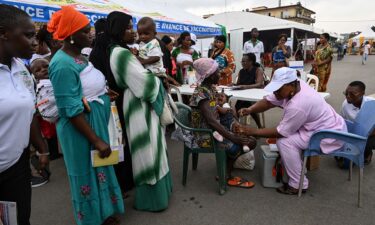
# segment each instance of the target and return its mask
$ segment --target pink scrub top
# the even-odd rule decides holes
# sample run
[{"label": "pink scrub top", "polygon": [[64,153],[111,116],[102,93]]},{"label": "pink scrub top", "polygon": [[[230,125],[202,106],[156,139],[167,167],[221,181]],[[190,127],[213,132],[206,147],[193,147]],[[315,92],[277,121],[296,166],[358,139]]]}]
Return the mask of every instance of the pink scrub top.
[{"label": "pink scrub top", "polygon": [[[301,90],[296,95],[290,99],[277,100],[277,99],[273,93],[265,97],[269,102],[284,109],[283,117],[277,128],[278,133],[287,138],[293,134],[298,133],[299,138],[307,143],[308,143],[313,133],[320,130],[327,129],[342,131],[347,131],[346,123],[342,117],[338,114],[335,111],[324,99],[319,93],[302,81],[300,81]],[[329,153],[342,147],[342,142],[334,139],[324,139],[321,143],[321,150],[325,153]]]}]

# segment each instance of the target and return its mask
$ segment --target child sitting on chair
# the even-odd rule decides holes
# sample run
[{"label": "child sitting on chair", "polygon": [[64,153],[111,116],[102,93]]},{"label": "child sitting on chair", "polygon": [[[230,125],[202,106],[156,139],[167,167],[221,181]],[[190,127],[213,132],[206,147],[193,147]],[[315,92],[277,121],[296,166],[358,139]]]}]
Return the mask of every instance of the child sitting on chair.
[{"label": "child sitting on chair", "polygon": [[144,17],[137,23],[137,29],[140,42],[139,47],[139,52],[138,59],[145,68],[149,70],[157,76],[160,77],[167,77],[165,68],[164,67],[162,59],[163,54],[158,40],[156,38],[156,27],[155,23],[152,18],[148,17]]},{"label": "child sitting on chair", "polygon": [[[232,131],[232,125],[236,123],[238,123],[232,109],[229,104],[228,101],[228,96],[222,91],[222,92],[217,94],[217,112],[219,116],[220,120],[220,124],[222,124],[227,130]],[[222,135],[216,131],[212,134],[217,141],[221,142],[225,141]],[[243,146],[243,151],[245,152],[249,152],[250,148],[246,145]]]}]

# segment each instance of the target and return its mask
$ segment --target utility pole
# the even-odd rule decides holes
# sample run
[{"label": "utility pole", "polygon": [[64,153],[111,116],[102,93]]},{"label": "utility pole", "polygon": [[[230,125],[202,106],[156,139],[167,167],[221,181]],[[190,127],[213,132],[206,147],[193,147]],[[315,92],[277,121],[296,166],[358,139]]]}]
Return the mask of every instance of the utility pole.
[{"label": "utility pole", "polygon": [[279,7],[281,7],[281,0],[279,0]]}]

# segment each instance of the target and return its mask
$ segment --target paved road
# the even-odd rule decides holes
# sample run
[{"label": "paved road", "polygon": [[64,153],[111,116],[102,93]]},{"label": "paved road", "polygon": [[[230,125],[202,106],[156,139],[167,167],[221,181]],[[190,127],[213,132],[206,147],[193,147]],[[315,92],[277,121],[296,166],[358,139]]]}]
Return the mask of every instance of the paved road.
[{"label": "paved road", "polygon": [[[168,141],[171,170],[173,177],[174,191],[168,210],[160,213],[149,213],[136,211],[132,208],[133,200],[133,193],[125,200],[126,212],[122,217],[122,224],[133,225],[216,225],[246,225],[250,224],[263,225],[295,225],[308,224],[312,225],[323,224],[356,224],[360,225],[375,224],[375,177],[374,164],[365,167],[363,193],[364,205],[362,209],[357,208],[357,171],[355,167],[352,183],[347,181],[347,171],[341,170],[336,167],[333,159],[327,157],[323,158],[319,169],[308,173],[310,181],[310,187],[308,193],[299,199],[294,196],[279,195],[274,189],[264,188],[260,185],[259,169],[256,165],[255,171],[235,171],[234,173],[256,182],[256,186],[252,189],[229,188],[228,192],[223,196],[217,195],[217,184],[214,179],[216,169],[214,155],[201,155],[197,172],[189,170],[187,186],[181,186],[182,161],[182,144],[169,140]],[[75,224],[73,219],[69,187],[64,166],[63,160],[51,162],[52,177],[49,184],[39,188],[33,189],[32,216],[31,221],[33,225],[68,225]],[[328,102],[338,111],[344,98],[342,92],[350,81],[361,80],[368,86],[367,93],[375,93],[375,57],[370,55],[368,65],[362,66],[359,56],[347,56],[344,60],[333,63],[333,73],[328,87],[331,97]],[[281,116],[281,110],[274,110],[266,113],[267,126],[275,126]],[[256,157],[259,158],[259,147],[255,151]],[[260,139],[259,145],[264,142]]]}]

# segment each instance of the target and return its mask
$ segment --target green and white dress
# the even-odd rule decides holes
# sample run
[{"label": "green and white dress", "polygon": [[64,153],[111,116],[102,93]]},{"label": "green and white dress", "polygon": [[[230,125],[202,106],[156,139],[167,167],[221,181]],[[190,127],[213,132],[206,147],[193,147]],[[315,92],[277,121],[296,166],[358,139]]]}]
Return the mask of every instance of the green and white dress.
[{"label": "green and white dress", "polygon": [[167,147],[164,132],[159,120],[159,116],[161,115],[164,101],[163,97],[162,84],[156,76],[144,68],[132,53],[128,50],[119,46],[115,46],[111,47],[110,62],[111,69],[117,84],[120,88],[124,89],[124,99],[123,108],[125,120],[126,132],[128,137],[130,150],[132,157],[133,173],[136,186],[135,208],[139,210],[152,211],[160,211],[167,208],[172,189],[172,184],[166,151]]}]

